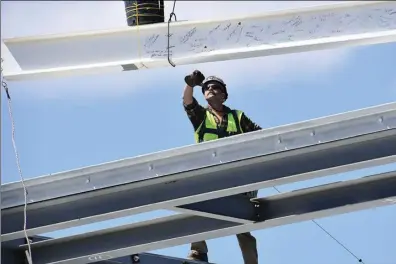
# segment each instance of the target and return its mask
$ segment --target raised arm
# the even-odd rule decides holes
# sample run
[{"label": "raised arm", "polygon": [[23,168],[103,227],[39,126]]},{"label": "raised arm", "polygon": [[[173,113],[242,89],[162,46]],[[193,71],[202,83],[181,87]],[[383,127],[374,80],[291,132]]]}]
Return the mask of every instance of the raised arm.
[{"label": "raised arm", "polygon": [[192,74],[185,76],[184,80],[185,80],[186,85],[184,89],[183,97],[183,101],[184,105],[190,105],[193,101],[193,88],[196,86],[201,85],[205,78],[203,74],[200,71],[196,70],[195,70]]},{"label": "raised arm", "polygon": [[184,89],[183,96],[183,105],[188,117],[192,124],[195,131],[205,118],[206,111],[204,107],[201,106],[193,96],[193,88],[201,84],[205,77],[201,72],[196,70],[192,74],[185,76],[186,85]]},{"label": "raised arm", "polygon": [[186,106],[191,105],[193,102],[193,87],[190,86],[186,84],[185,89],[184,87],[183,98],[183,104]]}]

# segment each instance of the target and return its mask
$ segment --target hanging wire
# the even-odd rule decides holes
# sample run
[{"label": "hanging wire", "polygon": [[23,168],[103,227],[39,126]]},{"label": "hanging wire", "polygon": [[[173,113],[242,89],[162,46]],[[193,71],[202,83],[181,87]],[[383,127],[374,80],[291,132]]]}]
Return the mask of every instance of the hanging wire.
[{"label": "hanging wire", "polygon": [[29,264],[33,264],[32,257],[30,239],[28,236],[27,231],[27,194],[28,194],[21,168],[20,163],[19,155],[17,149],[15,139],[15,125],[12,108],[12,103],[11,98],[9,92],[8,86],[4,78],[3,73],[3,58],[1,58],[1,78],[2,76],[1,84],[4,89],[7,96],[9,114],[12,128],[12,139],[13,147],[16,159],[16,162],[21,182],[23,187],[24,195],[24,220],[23,229],[27,245],[28,245],[28,251],[25,251],[27,259]]},{"label": "hanging wire", "polygon": [[170,57],[170,36],[171,38],[170,31],[170,24],[172,21],[173,16],[174,17],[176,22],[177,20],[177,18],[175,12],[176,0],[174,0],[172,12],[171,11],[170,16],[168,20],[168,24],[167,45],[167,55],[169,64],[173,66],[174,67],[176,66],[173,62]]},{"label": "hanging wire", "polygon": [[[337,239],[332,235],[322,226],[316,221],[314,219],[310,220],[315,224],[331,238],[342,247],[352,256],[360,263],[362,263],[364,264],[363,260],[355,255],[350,249],[345,246],[342,242]],[[275,186],[272,187],[279,193],[281,193],[277,187]]]}]

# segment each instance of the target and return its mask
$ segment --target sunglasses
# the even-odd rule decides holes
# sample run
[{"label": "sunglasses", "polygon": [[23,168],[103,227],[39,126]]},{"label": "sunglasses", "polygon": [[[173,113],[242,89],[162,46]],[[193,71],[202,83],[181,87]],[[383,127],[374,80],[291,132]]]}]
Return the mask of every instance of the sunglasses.
[{"label": "sunglasses", "polygon": [[215,84],[210,84],[204,87],[204,91],[211,89],[212,90],[218,90],[223,91],[223,87],[221,85]]}]

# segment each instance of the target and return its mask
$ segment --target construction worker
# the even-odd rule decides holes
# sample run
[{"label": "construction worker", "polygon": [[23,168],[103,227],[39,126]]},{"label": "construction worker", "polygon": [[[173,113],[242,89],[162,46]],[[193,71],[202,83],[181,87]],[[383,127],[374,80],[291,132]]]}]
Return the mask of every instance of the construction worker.
[{"label": "construction worker", "polygon": [[[243,133],[260,130],[261,128],[250,120],[242,111],[236,110],[232,110],[223,104],[227,100],[228,96],[226,85],[223,80],[215,76],[211,76],[205,79],[204,75],[200,71],[196,70],[191,74],[185,77],[186,86],[184,90],[183,101],[184,107],[188,117],[193,125],[195,133],[195,139],[197,143],[208,141]],[[258,264],[258,259],[257,247],[255,237],[248,233],[237,234],[237,237],[242,253],[245,264]],[[191,250],[188,256],[188,259],[208,262],[208,249],[205,241],[191,243]],[[206,107],[201,106],[193,96],[193,88],[201,85],[203,94],[208,104]],[[257,197],[257,190],[252,192],[241,194],[248,199]]]}]

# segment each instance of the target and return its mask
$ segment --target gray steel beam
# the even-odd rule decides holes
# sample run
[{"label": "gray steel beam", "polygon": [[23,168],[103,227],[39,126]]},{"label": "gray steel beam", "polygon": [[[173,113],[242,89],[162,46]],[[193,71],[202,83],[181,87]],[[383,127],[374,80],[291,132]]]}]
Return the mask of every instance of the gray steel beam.
[{"label": "gray steel beam", "polygon": [[[1,250],[2,254],[0,259],[0,263],[11,264],[26,264],[26,256],[24,250],[21,250],[20,246],[26,243],[26,242],[25,238],[21,238],[16,240],[8,241],[2,241],[1,244]],[[36,242],[43,241],[49,239],[49,237],[35,236],[30,238],[31,243],[32,242]]]},{"label": "gray steel beam", "polygon": [[381,199],[389,199],[388,202],[396,202],[388,198],[396,197],[396,171],[390,172],[372,176],[367,176],[357,180],[343,181],[299,190],[266,198],[262,198],[252,199],[252,201],[258,203],[259,207],[258,211],[259,221],[264,221],[270,219],[275,219],[292,215],[299,215],[311,212],[346,206],[350,204],[363,203],[373,201],[377,201]]},{"label": "gray steel beam", "polygon": [[[98,264],[133,264],[137,263],[142,264],[199,264],[199,262],[185,259],[166,256],[157,254],[147,253],[142,253],[111,259],[106,259],[106,257],[97,256],[92,259]],[[19,239],[15,240],[9,241],[2,243],[2,255],[0,263],[11,264],[26,264],[26,260],[24,251],[25,250],[19,247],[24,244],[25,239]],[[52,239],[51,237],[33,236],[31,238],[31,242],[46,241],[44,240]]]},{"label": "gray steel beam", "polygon": [[[145,253],[140,254],[136,254],[131,256],[126,256],[118,258],[110,259],[106,259],[99,256],[96,258],[94,263],[99,264],[197,264],[201,263],[201,262],[180,258],[166,256],[155,254]],[[0,263],[9,264],[26,264],[26,260],[25,256],[24,251],[19,249],[6,247],[1,247],[2,254]]]},{"label": "gray steel beam", "polygon": [[[63,263],[77,263],[82,264],[95,262],[99,256],[101,258],[110,259],[144,252],[147,250],[140,250],[140,245],[149,244],[162,241],[171,241],[175,238],[187,236],[197,233],[204,233],[212,231],[236,226],[241,224],[196,216],[191,216],[175,215],[135,224],[126,226],[122,226],[98,232],[92,232],[64,239],[55,239],[32,245],[33,262],[36,264]],[[126,249],[132,246],[135,250],[131,254],[127,253]]]},{"label": "gray steel beam", "polygon": [[9,248],[2,245],[1,250],[1,261],[0,263],[7,264],[25,264],[25,257],[24,253],[15,249]]},{"label": "gray steel beam", "polygon": [[55,239],[32,244],[34,264],[74,264],[91,263],[93,258],[100,256],[109,259],[167,247],[174,246],[204,239],[209,239],[286,224],[337,214],[392,204],[396,196],[396,171],[349,181],[340,182],[278,195],[268,198],[256,200],[260,204],[259,211],[260,215],[264,217],[266,221],[250,224],[241,224],[197,216],[179,215],[138,223],[88,233],[65,238]]},{"label": "gray steel beam", "polygon": [[[26,259],[25,250],[20,248],[20,246],[26,243],[26,239],[24,238],[19,238],[21,239],[17,239],[10,241],[1,241],[1,250],[2,254],[0,259],[0,263],[11,264],[25,264],[27,263]],[[34,237],[30,237],[30,241],[33,242],[37,242],[46,240],[50,239],[49,237],[37,236],[32,236]]]},{"label": "gray steel beam", "polygon": [[[176,181],[169,183],[164,183],[138,188],[134,188],[133,184],[129,184],[58,199],[28,205],[28,217],[27,226],[29,235],[38,234],[68,227],[80,225],[152,210],[163,209],[239,193],[259,188],[298,181],[377,164],[396,161],[396,148],[392,147],[396,144],[396,129],[389,129],[383,131],[301,148],[216,166],[193,172],[200,177],[180,177]],[[23,206],[14,208],[2,209],[2,241],[23,237]],[[241,212],[245,217],[231,212],[224,212],[225,219],[231,221],[238,219],[250,220],[246,216],[249,212]]]},{"label": "gray steel beam", "polygon": [[[98,165],[26,180],[29,203],[33,203],[85,192],[133,182],[141,186],[167,182],[171,179],[162,176],[167,176],[176,180],[175,174],[186,173],[183,177],[193,177],[190,171],[224,163],[277,153],[284,151],[332,141],[391,128],[396,128],[396,103],[387,104],[297,123],[263,130],[214,141],[184,147]],[[24,205],[23,187],[20,182],[1,185],[1,200],[2,208],[7,208]]]}]

